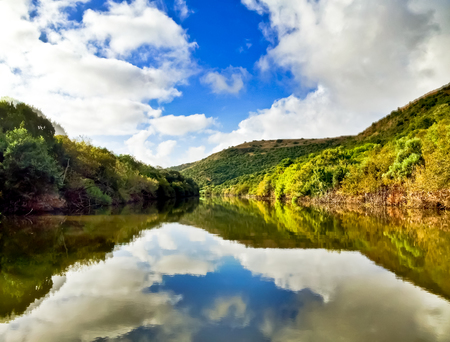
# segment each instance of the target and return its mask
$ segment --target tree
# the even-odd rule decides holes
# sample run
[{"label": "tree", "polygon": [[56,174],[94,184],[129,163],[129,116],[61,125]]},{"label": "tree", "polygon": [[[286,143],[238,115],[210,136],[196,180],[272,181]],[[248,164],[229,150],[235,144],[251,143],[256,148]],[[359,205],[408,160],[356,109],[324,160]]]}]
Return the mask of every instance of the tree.
[{"label": "tree", "polygon": [[60,186],[62,171],[55,160],[50,156],[47,149],[47,145],[43,137],[33,137],[21,124],[21,127],[8,132],[3,142],[0,146],[4,146],[3,156],[3,160],[0,165],[0,169],[5,180],[3,186],[2,192],[7,195],[8,199],[14,199],[27,198],[44,192],[50,190],[55,190]]}]

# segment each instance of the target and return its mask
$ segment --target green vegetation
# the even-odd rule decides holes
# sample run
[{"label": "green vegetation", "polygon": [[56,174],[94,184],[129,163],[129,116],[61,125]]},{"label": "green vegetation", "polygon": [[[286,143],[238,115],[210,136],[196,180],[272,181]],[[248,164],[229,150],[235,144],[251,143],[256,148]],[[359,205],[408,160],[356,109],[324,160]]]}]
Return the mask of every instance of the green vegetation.
[{"label": "green vegetation", "polygon": [[[450,85],[404,108],[393,112],[357,136],[323,140],[319,142],[314,140],[296,140],[303,145],[296,145],[292,140],[284,147],[265,149],[264,155],[261,148],[251,150],[243,145],[222,152],[195,163],[182,171],[184,175],[193,176],[207,194],[220,194],[238,196],[248,195],[261,197],[284,198],[317,198],[334,195],[341,198],[379,193],[400,192],[405,199],[421,192],[441,191],[450,189],[450,172],[447,166],[450,160]],[[422,201],[422,205],[450,207],[446,195],[444,199],[436,197],[431,203]],[[288,140],[276,140],[274,146]],[[392,200],[392,204],[400,204],[399,200]],[[261,141],[252,144],[261,146]]]},{"label": "green vegetation", "polygon": [[338,146],[353,138],[345,137],[329,139],[310,139],[312,140],[300,139],[297,141],[290,140],[265,141],[253,143],[246,143],[220,152],[212,155],[200,161],[171,168],[171,170],[177,170],[187,177],[192,178],[200,187],[204,188],[208,186],[216,186],[244,175],[250,175],[270,168],[280,163],[283,159],[290,158],[294,159],[300,156],[312,154],[327,148]]},{"label": "green vegetation", "polygon": [[67,207],[78,210],[86,207],[144,201],[160,198],[188,197],[198,195],[198,187],[194,181],[183,176],[178,171],[157,169],[136,160],[128,155],[117,156],[106,149],[93,146],[90,142],[82,140],[72,140],[65,136],[55,136],[55,130],[51,122],[36,110],[24,104],[14,104],[3,101],[0,105],[0,212],[28,212],[32,210],[48,210]]}]

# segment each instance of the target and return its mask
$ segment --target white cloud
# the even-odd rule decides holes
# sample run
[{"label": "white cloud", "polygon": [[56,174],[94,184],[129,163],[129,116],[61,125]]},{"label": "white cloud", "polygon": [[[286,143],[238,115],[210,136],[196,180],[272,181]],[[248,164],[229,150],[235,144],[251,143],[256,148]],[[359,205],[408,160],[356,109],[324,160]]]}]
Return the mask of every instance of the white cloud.
[{"label": "white cloud", "polygon": [[191,146],[178,157],[179,158],[173,158],[176,159],[172,161],[172,165],[180,165],[182,164],[200,160],[205,158],[209,155],[206,151],[206,147],[203,145],[199,145],[201,146]]},{"label": "white cloud", "polygon": [[188,157],[188,161],[193,161],[200,160],[206,157],[205,146],[201,145],[203,146],[194,147],[190,147],[188,150],[187,157]]},{"label": "white cloud", "polygon": [[181,116],[168,115],[160,117],[150,120],[151,126],[159,133],[165,135],[180,136],[184,135],[188,133],[195,132],[202,130],[214,124],[214,118],[208,118],[203,114],[195,114],[187,116],[179,115]]},{"label": "white cloud", "polygon": [[[169,101],[182,94],[175,87],[185,82],[197,70],[190,58],[191,49],[195,48],[195,43],[190,43],[184,30],[151,2],[144,0],[117,3],[112,1],[108,2],[107,11],[99,12],[88,10],[83,13],[83,19],[80,23],[68,20],[66,8],[83,1],[67,0],[43,0],[34,5],[26,0],[7,0],[0,2],[0,29],[3,33],[0,37],[0,74],[2,81],[0,88],[1,96],[10,96],[40,108],[47,116],[63,125],[70,135],[116,135],[135,134],[139,124],[148,122],[148,118],[160,116],[162,112],[148,105],[148,100]],[[137,58],[144,67],[138,67],[132,63]],[[43,33],[47,37],[47,42],[39,40]],[[34,9],[37,15],[31,19],[29,14]]]},{"label": "white cloud", "polygon": [[175,0],[174,4],[174,8],[175,10],[178,14],[181,20],[183,20],[187,18],[193,12],[188,8],[185,0]]},{"label": "white cloud", "polygon": [[279,39],[278,45],[271,49],[263,59],[263,63],[273,64],[291,70],[299,83],[315,87],[319,84],[328,89],[336,98],[336,103],[351,111],[376,112],[386,112],[395,108],[435,87],[447,83],[450,75],[450,63],[448,59],[434,57],[430,64],[426,62],[427,55],[436,52],[432,42],[437,39],[443,43],[449,39],[450,31],[442,28],[445,21],[440,24],[429,10],[435,7],[432,1],[428,1],[428,10],[417,11],[412,9],[409,1],[375,1],[349,0],[309,2],[305,0],[297,1],[286,0],[282,1],[262,0],[271,15],[271,27]]},{"label": "white cloud", "polygon": [[86,11],[83,20],[84,26],[83,33],[83,38],[88,42],[95,40],[104,46],[106,40],[110,40],[106,48],[110,55],[126,55],[137,48],[148,45],[157,48],[163,48],[176,49],[176,53],[178,58],[180,53],[186,55],[182,57],[189,57],[189,47],[194,45],[188,43],[184,30],[170,18],[146,0],[136,0],[129,5],[125,2],[119,3],[109,2],[110,10],[106,13],[101,13],[90,10]]},{"label": "white cloud", "polygon": [[202,82],[210,86],[213,92],[219,94],[219,93],[238,94],[244,87],[244,82],[249,76],[249,75],[246,69],[241,67],[229,67],[220,72],[209,72],[202,78]]},{"label": "white cloud", "polygon": [[[157,148],[157,156],[160,157],[165,157],[170,155],[177,144],[177,142],[173,140],[168,140],[159,144]],[[163,163],[161,164],[165,164],[167,163]]]},{"label": "white cloud", "polygon": [[447,55],[450,44],[450,7],[447,1],[437,0],[429,1],[421,0],[407,1],[323,0],[319,1],[297,0],[241,0],[249,9],[269,14],[270,24],[261,26],[269,41],[276,35],[278,44],[268,49],[267,54],[259,60],[258,65],[261,70],[280,68],[291,72],[299,89],[317,89],[303,99],[294,94],[287,98],[276,101],[270,109],[260,110],[241,122],[236,130],[230,133],[216,133],[209,140],[219,144],[215,150],[255,139],[319,137],[355,134],[398,107],[431,90],[450,82],[450,60]]},{"label": "white cloud", "polygon": [[[171,155],[177,143],[175,140],[168,140],[163,142],[156,146],[147,140],[150,136],[158,134],[162,136],[168,135],[181,137],[189,133],[201,132],[211,125],[215,124],[214,118],[208,118],[203,114],[194,114],[187,116],[180,116],[168,115],[159,117],[149,120],[150,126],[145,130],[139,131],[125,142],[129,152],[135,156],[140,160],[153,165],[168,166],[173,165],[173,159]],[[205,156],[205,146],[194,147],[192,146],[187,149],[187,153],[179,161],[180,163],[189,162]]]},{"label": "white cloud", "polygon": [[[155,166],[155,165],[160,166],[166,167],[170,165],[170,155],[177,144],[176,140],[168,140],[161,142],[154,150],[153,147],[155,145],[148,141],[147,140],[151,133],[147,130],[142,130],[124,142],[127,147],[129,152],[137,158],[137,159]],[[152,151],[157,150],[154,152]]]},{"label": "white cloud", "polygon": [[260,110],[256,113],[252,113],[248,118],[240,122],[237,129],[229,133],[218,132],[208,137],[211,143],[217,144],[213,151],[214,152],[248,141],[263,139],[268,140],[282,138],[319,138],[325,136],[332,136],[336,135],[336,128],[340,129],[340,134],[352,134],[364,118],[360,117],[353,117],[345,112],[335,107],[333,103],[332,98],[328,90],[320,87],[317,91],[311,93],[303,100],[293,95],[274,102],[271,108]]},{"label": "white cloud", "polygon": [[264,5],[264,3],[257,0],[241,0],[241,1],[248,9],[253,10],[257,12],[262,15],[263,14],[267,11],[267,10]]}]

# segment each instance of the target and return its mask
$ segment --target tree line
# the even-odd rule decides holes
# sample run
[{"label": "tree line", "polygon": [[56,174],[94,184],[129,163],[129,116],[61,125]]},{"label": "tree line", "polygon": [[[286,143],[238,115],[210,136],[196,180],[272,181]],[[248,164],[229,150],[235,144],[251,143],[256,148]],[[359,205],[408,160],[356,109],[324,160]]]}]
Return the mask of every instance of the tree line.
[{"label": "tree line", "polygon": [[199,192],[198,186],[192,179],[185,177],[178,172],[156,168],[141,162],[129,155],[116,155],[107,149],[94,146],[88,141],[81,139],[75,140],[63,135],[56,135],[53,123],[31,106],[21,103],[17,104],[6,101],[0,101],[0,212],[23,212],[33,210],[50,210],[56,208],[80,210],[87,207],[145,201],[168,198],[196,196]]}]

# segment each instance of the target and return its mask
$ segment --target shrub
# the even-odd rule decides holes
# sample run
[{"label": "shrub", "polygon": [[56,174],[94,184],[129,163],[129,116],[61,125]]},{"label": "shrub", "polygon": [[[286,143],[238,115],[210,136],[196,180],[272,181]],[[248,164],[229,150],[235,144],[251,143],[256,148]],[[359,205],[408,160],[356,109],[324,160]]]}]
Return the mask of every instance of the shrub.
[{"label": "shrub", "polygon": [[90,180],[86,180],[85,183],[85,187],[86,193],[88,196],[90,204],[99,205],[111,205],[112,201],[111,197],[106,194],[105,194]]},{"label": "shrub", "polygon": [[259,184],[257,188],[256,195],[262,197],[269,197],[271,196],[273,191],[273,187],[268,177],[265,177]]},{"label": "shrub", "polygon": [[397,154],[394,163],[390,166],[388,171],[385,176],[392,179],[405,179],[411,175],[415,167],[423,163],[422,152],[422,141],[418,138],[409,139],[405,138],[401,138],[401,139],[397,141]]},{"label": "shrub", "polygon": [[50,190],[56,190],[61,184],[61,179],[62,171],[53,158],[49,155],[46,142],[42,137],[33,137],[22,125],[21,128],[17,128],[0,137],[0,145],[3,150],[2,155],[3,160],[0,166],[4,178],[3,191],[8,198],[29,197]]},{"label": "shrub", "polygon": [[364,193],[374,192],[382,186],[387,184],[388,180],[383,176],[389,169],[395,159],[395,152],[393,145],[389,144],[383,147],[378,146],[371,150],[365,158],[360,162],[349,166],[349,170],[342,182],[341,190],[345,193],[353,195]]}]

